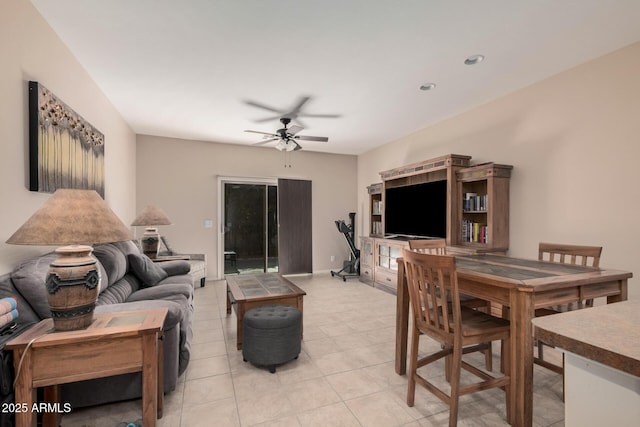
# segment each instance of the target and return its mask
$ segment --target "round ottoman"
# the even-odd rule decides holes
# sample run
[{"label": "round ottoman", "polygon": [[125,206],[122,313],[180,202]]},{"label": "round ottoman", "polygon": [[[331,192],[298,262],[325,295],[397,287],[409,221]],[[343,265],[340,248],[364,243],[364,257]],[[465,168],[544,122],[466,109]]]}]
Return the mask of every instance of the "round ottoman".
[{"label": "round ottoman", "polygon": [[243,333],[242,344],[243,360],[251,362],[256,365],[268,367],[271,373],[275,373],[276,366],[297,358],[301,350],[302,314],[296,307],[279,304],[272,304],[254,308],[246,312],[243,318]]}]

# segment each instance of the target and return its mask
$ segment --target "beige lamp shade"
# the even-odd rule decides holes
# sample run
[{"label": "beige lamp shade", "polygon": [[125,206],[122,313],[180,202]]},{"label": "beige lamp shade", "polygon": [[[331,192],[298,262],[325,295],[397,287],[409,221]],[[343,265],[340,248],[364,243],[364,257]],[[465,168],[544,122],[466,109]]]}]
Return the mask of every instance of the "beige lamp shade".
[{"label": "beige lamp shade", "polygon": [[163,210],[155,206],[146,205],[144,208],[132,223],[131,226],[149,226],[168,225],[172,224],[171,220],[167,217]]},{"label": "beige lamp shade", "polygon": [[129,229],[114,213],[96,191],[92,190],[70,189],[59,189],[5,242],[10,244],[33,245],[61,245],[110,243],[131,240],[135,237]]}]

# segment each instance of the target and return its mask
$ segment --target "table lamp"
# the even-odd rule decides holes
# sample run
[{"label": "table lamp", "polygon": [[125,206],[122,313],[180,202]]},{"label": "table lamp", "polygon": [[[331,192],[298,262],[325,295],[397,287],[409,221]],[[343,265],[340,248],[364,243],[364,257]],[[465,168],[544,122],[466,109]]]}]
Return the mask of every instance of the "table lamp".
[{"label": "table lamp", "polygon": [[135,226],[146,226],[146,228],[142,240],[142,249],[144,254],[153,259],[157,257],[158,253],[160,237],[157,226],[162,225],[171,225],[172,223],[161,208],[154,206],[147,205],[130,225]]},{"label": "table lamp", "polygon": [[94,190],[69,189],[59,189],[5,242],[11,244],[49,246],[65,245],[55,250],[57,257],[50,265],[46,281],[48,299],[55,330],[73,330],[86,328],[93,321],[93,313],[99,290],[100,277],[96,264],[97,260],[92,254],[92,244],[120,242],[133,239],[132,233]]}]

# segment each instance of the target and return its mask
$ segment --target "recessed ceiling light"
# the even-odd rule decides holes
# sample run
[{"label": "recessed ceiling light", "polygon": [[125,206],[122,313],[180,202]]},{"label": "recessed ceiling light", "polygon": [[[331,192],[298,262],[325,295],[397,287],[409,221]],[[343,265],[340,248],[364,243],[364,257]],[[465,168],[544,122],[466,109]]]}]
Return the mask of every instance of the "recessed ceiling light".
[{"label": "recessed ceiling light", "polygon": [[433,89],[437,86],[436,85],[435,83],[427,83],[420,86],[420,90],[424,91],[428,91]]},{"label": "recessed ceiling light", "polygon": [[476,54],[478,55],[473,55],[465,59],[464,63],[467,65],[474,65],[484,60],[484,55]]}]

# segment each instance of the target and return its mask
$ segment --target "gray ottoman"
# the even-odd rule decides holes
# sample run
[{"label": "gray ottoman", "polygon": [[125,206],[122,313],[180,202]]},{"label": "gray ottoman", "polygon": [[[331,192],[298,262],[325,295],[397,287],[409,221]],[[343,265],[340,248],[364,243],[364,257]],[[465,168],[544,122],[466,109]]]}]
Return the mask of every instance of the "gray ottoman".
[{"label": "gray ottoman", "polygon": [[268,367],[271,373],[275,373],[276,366],[297,358],[301,350],[302,320],[302,313],[296,307],[279,304],[272,304],[254,308],[246,312],[243,319],[243,337],[242,344],[243,360],[251,362],[256,365]]}]

